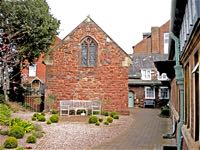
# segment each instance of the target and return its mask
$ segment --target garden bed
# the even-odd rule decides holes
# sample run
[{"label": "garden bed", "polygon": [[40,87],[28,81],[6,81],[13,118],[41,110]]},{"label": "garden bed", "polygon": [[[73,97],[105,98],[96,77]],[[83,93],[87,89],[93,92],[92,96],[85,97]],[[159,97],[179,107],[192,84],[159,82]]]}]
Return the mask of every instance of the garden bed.
[{"label": "garden bed", "polygon": [[[29,144],[25,142],[28,135],[26,133],[25,138],[21,139],[18,140],[19,146],[20,147],[24,147],[28,149],[29,148],[39,150],[37,149],[44,150],[48,149],[50,150],[57,149],[61,150],[70,149],[88,149],[101,143],[106,142],[112,139],[120,134],[126,130],[132,122],[133,121],[131,117],[129,116],[120,116],[120,120],[114,120],[112,124],[107,125],[101,124],[100,126],[96,126],[93,124],[89,124],[88,122],[88,118],[90,117],[84,116],[61,116],[59,123],[54,123],[50,125],[47,125],[46,122],[42,122],[32,121],[36,123],[41,125],[43,128],[44,133],[45,133],[43,138],[37,139],[37,140],[36,144]],[[33,112],[18,112],[11,115],[14,117],[19,117],[26,120],[30,120],[31,122],[31,118],[33,116]],[[0,145],[2,145],[5,140],[6,136],[4,136],[0,135]],[[50,115],[51,114],[46,114],[47,119]],[[3,126],[0,127],[3,128]]]}]

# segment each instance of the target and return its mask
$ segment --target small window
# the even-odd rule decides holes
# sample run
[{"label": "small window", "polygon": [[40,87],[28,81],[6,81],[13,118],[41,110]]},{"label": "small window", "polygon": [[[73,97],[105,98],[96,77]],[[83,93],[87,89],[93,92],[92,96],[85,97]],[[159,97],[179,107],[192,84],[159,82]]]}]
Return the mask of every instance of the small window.
[{"label": "small window", "polygon": [[167,74],[166,73],[162,73],[161,76],[159,72],[157,74],[157,79],[163,81],[168,80]]},{"label": "small window", "polygon": [[36,64],[33,64],[29,66],[29,76],[31,77],[35,77],[36,75]]},{"label": "small window", "polygon": [[142,80],[151,80],[151,69],[141,69],[142,78],[141,76]]},{"label": "small window", "polygon": [[160,87],[159,92],[159,98],[162,99],[169,99],[169,91],[168,87]]},{"label": "small window", "polygon": [[153,87],[145,87],[145,99],[155,99],[155,88]]},{"label": "small window", "polygon": [[82,42],[81,47],[81,65],[87,67],[92,67],[96,66],[96,62],[97,46],[96,42],[90,37],[86,37]]},{"label": "small window", "polygon": [[164,33],[164,40],[163,38],[164,42],[164,54],[168,54],[168,50],[169,38],[169,33]]}]

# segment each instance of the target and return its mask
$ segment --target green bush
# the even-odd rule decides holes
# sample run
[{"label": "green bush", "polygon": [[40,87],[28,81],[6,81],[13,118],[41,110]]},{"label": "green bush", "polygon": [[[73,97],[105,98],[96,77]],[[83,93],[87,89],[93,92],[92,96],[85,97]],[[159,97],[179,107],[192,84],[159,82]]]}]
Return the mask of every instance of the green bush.
[{"label": "green bush", "polygon": [[33,114],[34,115],[32,116],[37,118],[40,114],[37,112]]},{"label": "green bush", "polygon": [[51,114],[58,114],[58,111],[53,109],[51,112]]},{"label": "green bush", "polygon": [[109,123],[110,122],[106,121],[105,120],[104,125],[109,125]]},{"label": "green bush", "polygon": [[100,126],[100,122],[98,120],[95,124],[96,126]]},{"label": "green bush", "polygon": [[24,148],[23,147],[19,147],[15,150],[24,150]]},{"label": "green bush", "polygon": [[103,122],[103,118],[99,118],[99,122]]},{"label": "green bush", "polygon": [[115,119],[119,119],[119,117],[120,116],[116,115],[112,118]]},{"label": "green bush", "polygon": [[107,116],[109,116],[109,112],[108,111],[104,111],[103,110],[102,115]]},{"label": "green bush", "polygon": [[110,115],[112,118],[116,115],[117,115],[117,112],[111,112]]},{"label": "green bush", "polygon": [[170,116],[170,108],[168,106],[164,106],[162,107],[161,108],[161,114],[159,115],[163,116],[168,117]]},{"label": "green bush", "polygon": [[0,103],[5,103],[5,98],[4,94],[0,94]]},{"label": "green bush", "polygon": [[24,129],[20,126],[15,126],[11,127],[11,128],[9,132],[9,136],[12,136],[18,139],[23,138],[24,134],[25,134]]},{"label": "green bush", "polygon": [[49,118],[52,123],[57,123],[59,120],[59,116],[56,114],[54,114]]},{"label": "green bush", "polygon": [[41,115],[45,116],[45,114],[46,113],[42,112]]},{"label": "green bush", "polygon": [[24,120],[23,120],[20,118],[15,118],[11,120],[9,124],[10,127],[17,126],[19,126],[23,128],[25,132],[25,133],[30,132],[32,131],[34,127],[32,123],[28,121]]},{"label": "green bush", "polygon": [[3,145],[4,145],[4,148],[13,149],[11,148],[16,148],[18,145],[17,139],[14,137],[8,137],[5,141]]},{"label": "green bush", "polygon": [[27,143],[36,143],[36,137],[32,135],[31,135],[27,137],[26,142]]},{"label": "green bush", "polygon": [[7,130],[0,130],[0,135],[8,135],[9,131]]},{"label": "green bush", "polygon": [[112,123],[113,122],[113,118],[110,116],[109,117],[108,116],[106,120],[108,121],[106,122]]},{"label": "green bush", "polygon": [[39,124],[33,124],[35,132],[36,131],[43,131],[43,129],[41,125]]},{"label": "green bush", "polygon": [[10,108],[6,105],[4,104],[0,104],[0,124],[6,124],[6,126],[9,122],[9,120],[11,116],[11,112]]},{"label": "green bush", "polygon": [[43,136],[43,132],[41,131],[33,131],[32,134],[34,136],[37,138],[42,138]]},{"label": "green bush", "polygon": [[37,119],[37,117],[32,116],[32,121],[36,121]]},{"label": "green bush", "polygon": [[46,120],[45,116],[41,115],[40,115],[37,117],[38,121],[43,122],[47,121]]},{"label": "green bush", "polygon": [[46,122],[48,125],[52,123],[51,120],[49,120]]},{"label": "green bush", "polygon": [[98,120],[97,116],[90,116],[89,121],[90,124],[95,124]]}]

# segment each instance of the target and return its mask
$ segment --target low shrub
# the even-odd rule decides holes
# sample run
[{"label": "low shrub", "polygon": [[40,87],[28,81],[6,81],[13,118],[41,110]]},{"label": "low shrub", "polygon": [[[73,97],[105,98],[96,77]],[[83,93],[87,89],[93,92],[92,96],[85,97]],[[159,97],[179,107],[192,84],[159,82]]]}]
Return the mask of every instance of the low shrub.
[{"label": "low shrub", "polygon": [[110,122],[106,121],[105,120],[104,125],[109,125],[109,123]]},{"label": "low shrub", "polygon": [[37,138],[42,138],[43,136],[43,132],[41,131],[33,131],[32,134],[34,136]]},{"label": "low shrub", "polygon": [[111,112],[110,115],[112,118],[116,115],[117,115],[117,112]]},{"label": "low shrub", "polygon": [[32,121],[36,121],[37,119],[37,117],[32,116]]},{"label": "low shrub", "polygon": [[100,122],[98,120],[95,124],[96,126],[100,126]]},{"label": "low shrub", "polygon": [[0,103],[5,103],[5,98],[4,94],[0,94]]},{"label": "low shrub", "polygon": [[47,124],[48,124],[48,125],[52,123],[51,120],[49,120],[45,123]]},{"label": "low shrub", "polygon": [[9,118],[11,117],[11,112],[10,108],[6,105],[4,104],[0,104],[0,124],[5,124],[6,126],[9,122]]},{"label": "low shrub", "polygon": [[42,112],[41,115],[45,116],[45,114],[46,113]]},{"label": "low shrub", "polygon": [[17,139],[14,137],[8,137],[5,141],[3,145],[4,145],[4,148],[13,149],[11,148],[16,148],[18,145]]},{"label": "low shrub", "polygon": [[37,118],[40,114],[37,112],[33,114],[34,115],[32,116]]},{"label": "low shrub", "polygon": [[43,122],[47,121],[46,120],[45,116],[41,115],[40,115],[37,117],[38,121]]},{"label": "low shrub", "polygon": [[103,122],[103,118],[99,118],[99,122]]},{"label": "low shrub", "polygon": [[24,120],[23,120],[20,118],[15,118],[11,120],[9,124],[9,126],[13,127],[14,126],[19,126],[23,128],[25,132],[25,133],[30,132],[34,129],[32,128],[34,128],[32,123],[28,121]]},{"label": "low shrub", "polygon": [[115,119],[119,119],[119,117],[120,116],[116,115],[112,118]]},{"label": "low shrub", "polygon": [[98,120],[97,116],[90,116],[89,121],[90,124],[95,124]]},{"label": "low shrub", "polygon": [[19,147],[15,150],[26,150],[22,147]]},{"label": "low shrub", "polygon": [[103,110],[102,115],[107,116],[109,116],[109,112],[108,111],[104,111]]},{"label": "low shrub", "polygon": [[24,134],[25,134],[24,129],[20,126],[15,126],[11,127],[11,128],[8,135],[14,137],[18,139],[23,138]]},{"label": "low shrub", "polygon": [[57,123],[59,120],[59,116],[57,114],[53,114],[49,119],[50,119],[51,123]]},{"label": "low shrub", "polygon": [[106,120],[108,121],[106,122],[112,123],[113,122],[113,118],[110,116],[109,117],[108,116]]},{"label": "low shrub", "polygon": [[170,115],[170,110],[169,106],[163,106],[162,108],[161,106],[161,111],[160,115],[165,117],[169,117]]},{"label": "low shrub", "polygon": [[9,131],[7,130],[0,130],[0,135],[8,135]]},{"label": "low shrub", "polygon": [[33,124],[35,132],[36,131],[43,131],[43,129],[41,125],[36,123],[37,124]]},{"label": "low shrub", "polygon": [[51,114],[58,114],[58,111],[53,109],[51,112]]},{"label": "low shrub", "polygon": [[36,137],[32,135],[31,135],[27,137],[26,142],[27,143],[36,143]]}]

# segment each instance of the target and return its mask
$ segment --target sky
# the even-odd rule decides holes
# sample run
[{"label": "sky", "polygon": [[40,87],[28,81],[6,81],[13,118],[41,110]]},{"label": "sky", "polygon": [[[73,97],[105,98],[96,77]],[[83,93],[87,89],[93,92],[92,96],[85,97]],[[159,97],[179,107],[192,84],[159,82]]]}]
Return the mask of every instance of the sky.
[{"label": "sky", "polygon": [[150,32],[152,26],[161,26],[170,19],[171,0],[47,0],[48,5],[49,3],[51,14],[56,18],[61,21],[59,32],[60,32],[59,37],[62,39],[67,35],[84,20],[85,20],[88,15],[118,44],[121,48],[129,54],[132,53],[132,47],[142,40],[142,34],[146,32]]}]

